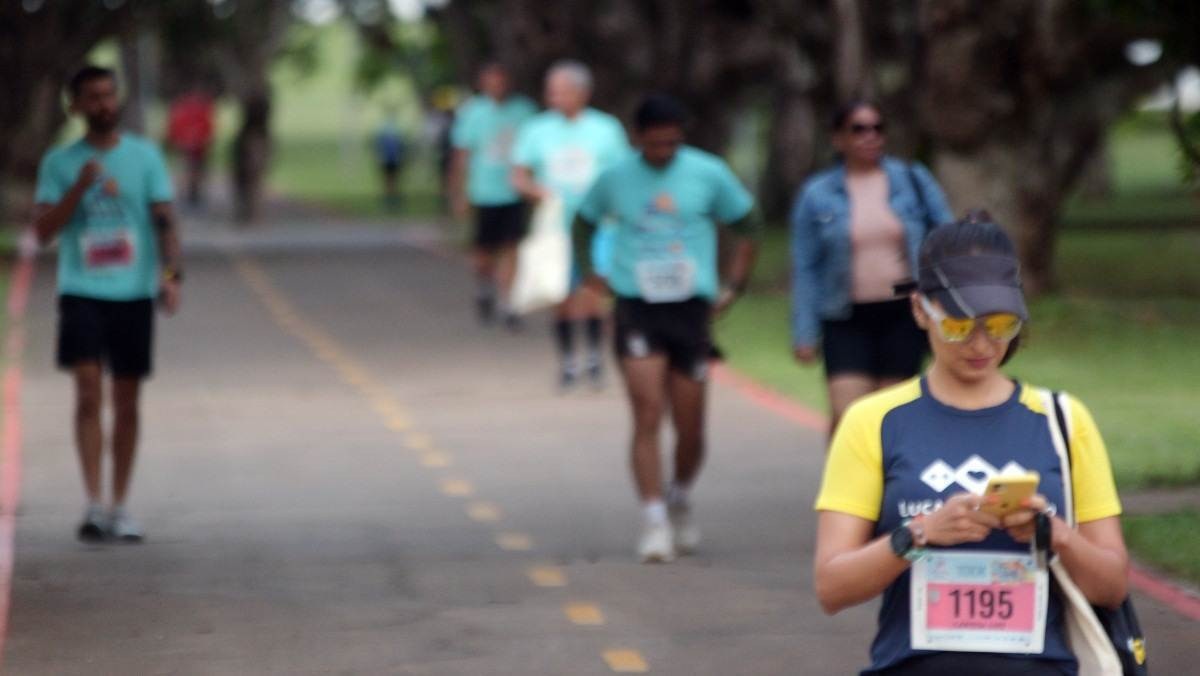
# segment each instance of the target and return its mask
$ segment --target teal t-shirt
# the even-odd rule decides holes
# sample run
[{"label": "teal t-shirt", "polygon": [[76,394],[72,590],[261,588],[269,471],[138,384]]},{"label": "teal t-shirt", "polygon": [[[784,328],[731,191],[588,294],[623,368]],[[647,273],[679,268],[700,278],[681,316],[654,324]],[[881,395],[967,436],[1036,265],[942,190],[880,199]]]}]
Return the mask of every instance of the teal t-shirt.
[{"label": "teal t-shirt", "polygon": [[753,198],[721,158],[689,146],[682,146],[669,164],[662,168],[656,168],[646,163],[639,154],[627,158],[601,175],[582,204],[579,214],[595,224],[608,217],[615,222],[614,250],[607,282],[618,296],[642,299],[651,302],[675,302],[697,297],[714,300],[719,292],[717,226],[736,222],[746,217],[753,207]]},{"label": "teal t-shirt", "polygon": [[512,186],[510,176],[512,147],[520,126],[537,112],[536,104],[522,96],[510,96],[499,104],[489,97],[476,95],[465,101],[458,110],[451,134],[451,142],[455,148],[468,151],[470,155],[467,177],[467,193],[470,203],[479,206],[492,206],[515,203],[521,198]]},{"label": "teal t-shirt", "polygon": [[54,149],[46,154],[39,169],[35,199],[36,203],[55,204],[62,200],[76,180],[83,164],[95,158],[102,167],[100,177],[88,190],[59,236],[58,293],[105,300],[122,301],[155,298],[159,290],[159,251],[151,215],[151,205],[172,200],[173,189],[162,154],[153,143],[134,135],[122,134],[118,144],[107,150],[98,150],[83,139]]},{"label": "teal t-shirt", "polygon": [[532,170],[535,181],[562,196],[566,212],[564,222],[570,225],[581,202],[600,173],[630,155],[628,140],[621,124],[615,117],[588,107],[570,120],[557,111],[545,111],[530,119],[520,130],[513,151],[513,164]]}]

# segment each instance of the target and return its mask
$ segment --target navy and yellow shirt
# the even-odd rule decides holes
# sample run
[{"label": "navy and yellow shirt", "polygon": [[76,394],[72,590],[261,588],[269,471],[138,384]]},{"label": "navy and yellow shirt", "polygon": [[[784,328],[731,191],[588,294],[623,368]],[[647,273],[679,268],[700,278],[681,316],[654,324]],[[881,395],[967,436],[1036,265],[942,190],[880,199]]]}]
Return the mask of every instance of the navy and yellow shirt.
[{"label": "navy and yellow shirt", "polygon": [[[982,495],[990,476],[1005,472],[1037,471],[1041,477],[1039,489],[1055,509],[1064,502],[1061,466],[1050,435],[1041,390],[1018,383],[1011,398],[1000,405],[978,410],[960,410],[939,402],[930,393],[925,378],[917,378],[859,400],[847,410],[832,442],[815,509],[849,514],[874,522],[876,536],[892,531],[906,519],[936,510],[946,498],[965,491]],[[1077,400],[1068,396],[1074,509],[1078,523],[1120,515],[1120,507],[1104,443],[1088,410]],[[868,674],[897,665],[912,656],[928,653],[910,648],[910,574],[906,571],[884,591]],[[1053,593],[1049,601],[1044,653],[1013,658],[1062,661],[1066,673],[1074,673],[1074,658],[1066,643],[1061,604]],[[959,550],[1029,551],[998,529],[982,542],[954,546]]]}]

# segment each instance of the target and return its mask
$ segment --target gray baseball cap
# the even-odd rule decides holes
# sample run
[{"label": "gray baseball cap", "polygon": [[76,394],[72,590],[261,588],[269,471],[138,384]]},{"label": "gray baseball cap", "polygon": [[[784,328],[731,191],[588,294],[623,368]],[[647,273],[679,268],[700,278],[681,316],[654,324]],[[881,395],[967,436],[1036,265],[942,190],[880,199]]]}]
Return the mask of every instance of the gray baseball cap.
[{"label": "gray baseball cap", "polygon": [[983,254],[950,257],[920,269],[917,284],[919,292],[938,302],[949,315],[957,317],[973,317],[1004,312],[1016,314],[1025,322],[1029,318],[1020,279],[1020,264],[1016,258],[1002,255]]}]

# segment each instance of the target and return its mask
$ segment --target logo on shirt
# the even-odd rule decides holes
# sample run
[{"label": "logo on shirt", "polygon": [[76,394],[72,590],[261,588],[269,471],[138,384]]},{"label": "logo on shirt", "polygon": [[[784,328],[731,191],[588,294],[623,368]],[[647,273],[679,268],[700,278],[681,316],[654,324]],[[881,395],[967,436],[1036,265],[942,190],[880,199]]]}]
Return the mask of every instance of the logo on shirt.
[{"label": "logo on shirt", "polygon": [[666,192],[662,192],[655,196],[652,204],[652,208],[660,213],[669,214],[675,213],[677,209],[674,201],[670,194]]},{"label": "logo on shirt", "polygon": [[956,483],[964,489],[976,495],[982,496],[990,479],[996,476],[1020,475],[1027,473],[1027,469],[1012,460],[999,470],[978,455],[972,455],[956,468],[939,459],[927,466],[920,474],[920,479],[928,486],[940,494]]}]

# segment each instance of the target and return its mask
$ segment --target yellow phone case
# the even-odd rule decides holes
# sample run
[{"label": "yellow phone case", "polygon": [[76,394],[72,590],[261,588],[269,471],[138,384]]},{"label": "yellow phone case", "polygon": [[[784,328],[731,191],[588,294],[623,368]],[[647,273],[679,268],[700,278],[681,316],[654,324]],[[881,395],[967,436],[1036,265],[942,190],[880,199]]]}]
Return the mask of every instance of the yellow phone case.
[{"label": "yellow phone case", "polygon": [[995,501],[990,504],[986,502],[979,509],[997,516],[1006,516],[1020,509],[1022,501],[1035,495],[1041,478],[1037,472],[1029,472],[1022,475],[1013,475],[995,476],[990,479],[985,490],[985,498],[993,496]]}]

